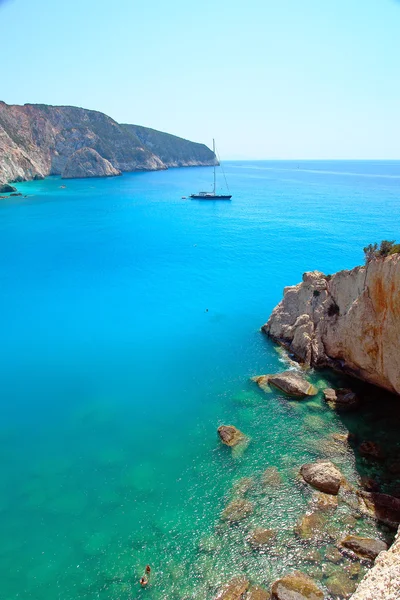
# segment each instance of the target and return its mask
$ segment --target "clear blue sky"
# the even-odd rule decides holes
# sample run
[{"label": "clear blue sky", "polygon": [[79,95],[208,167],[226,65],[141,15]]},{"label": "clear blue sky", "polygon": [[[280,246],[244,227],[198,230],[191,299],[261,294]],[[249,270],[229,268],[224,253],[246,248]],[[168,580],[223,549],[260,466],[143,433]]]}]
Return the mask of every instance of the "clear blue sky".
[{"label": "clear blue sky", "polygon": [[223,158],[400,158],[400,3],[395,0],[201,0],[153,0],[149,1],[127,0],[0,0],[1,48],[1,83],[0,98],[9,103],[43,103],[76,105],[103,111],[118,121],[145,125],[209,144],[215,136]]}]

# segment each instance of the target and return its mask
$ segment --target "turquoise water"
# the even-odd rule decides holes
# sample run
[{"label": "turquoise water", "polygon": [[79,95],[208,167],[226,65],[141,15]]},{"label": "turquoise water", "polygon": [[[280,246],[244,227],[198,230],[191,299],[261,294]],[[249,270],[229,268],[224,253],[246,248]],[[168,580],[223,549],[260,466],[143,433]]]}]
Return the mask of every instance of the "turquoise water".
[{"label": "turquoise water", "polygon": [[[245,574],[255,583],[268,587],[274,578],[293,568],[301,568],[326,585],[334,567],[305,560],[307,549],[317,547],[294,536],[293,527],[307,509],[312,494],[296,480],[301,463],[328,454],[326,441],[332,433],[358,427],[367,438],[375,421],[370,411],[346,421],[329,410],[320,398],[302,403],[291,402],[275,391],[265,395],[249,381],[250,376],[286,369],[285,357],[258,331],[282,295],[283,286],[299,282],[303,271],[317,269],[329,273],[362,263],[362,247],[381,238],[397,239],[400,196],[400,162],[232,162],[225,165],[233,202],[194,202],[181,197],[208,186],[213,172],[208,168],[172,169],[164,172],[128,174],[116,179],[68,181],[64,190],[60,178],[17,185],[29,197],[0,200],[1,423],[0,544],[2,595],[6,600],[21,598],[42,600],[162,598],[213,598],[218,587],[233,575]],[[253,504],[254,512],[235,527],[221,521],[220,515],[229,500],[241,493],[234,484],[243,477],[254,478],[246,496]],[[343,530],[385,535],[373,522],[351,520],[343,506],[329,519],[337,534],[317,545],[322,557]],[[233,423],[249,436],[250,442],[240,455],[219,444],[215,431],[221,423]],[[363,468],[379,478],[378,466],[364,464],[351,452],[336,449],[330,453],[353,483]],[[253,552],[245,538],[257,525],[277,530],[277,537],[269,553]],[[270,465],[278,468],[282,482],[275,488],[263,488],[261,473]],[[142,590],[137,582],[148,562],[153,569],[150,587]],[[316,373],[311,378],[322,388],[330,375]]]}]

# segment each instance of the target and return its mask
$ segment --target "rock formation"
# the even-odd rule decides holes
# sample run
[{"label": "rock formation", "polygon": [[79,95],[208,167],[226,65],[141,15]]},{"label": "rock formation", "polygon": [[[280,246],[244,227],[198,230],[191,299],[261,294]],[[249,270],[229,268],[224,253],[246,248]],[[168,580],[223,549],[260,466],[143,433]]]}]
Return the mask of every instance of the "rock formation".
[{"label": "rock formation", "polygon": [[318,391],[315,387],[303,378],[300,374],[295,371],[286,371],[281,373],[270,375],[263,375],[252,378],[252,380],[258,384],[261,389],[265,389],[270,384],[276,387],[287,394],[294,397],[303,397],[316,395]]},{"label": "rock formation", "polygon": [[400,533],[398,533],[395,541],[388,551],[381,551],[376,559],[373,567],[366,575],[351,598],[351,600],[398,600],[400,597]]},{"label": "rock formation", "polygon": [[343,480],[343,475],[331,461],[320,460],[313,463],[306,464],[301,467],[300,472],[304,480],[310,485],[316,489],[327,494],[337,495]]},{"label": "rock formation", "polygon": [[246,440],[246,436],[239,430],[235,427],[231,425],[221,425],[217,431],[221,441],[226,445],[232,447]]},{"label": "rock formation", "polygon": [[90,148],[96,151],[100,156],[109,161],[114,168],[121,171],[137,171],[166,169],[168,165],[182,166],[195,164],[202,165],[214,164],[215,156],[206,146],[150,130],[158,140],[156,147],[163,154],[165,161],[139,138],[134,129],[119,124],[101,112],[74,107],[26,104],[22,106],[10,105],[0,101],[0,184],[8,182],[43,178],[48,175],[61,175],[71,155],[83,148]]},{"label": "rock formation", "polygon": [[100,154],[91,148],[83,148],[73,153],[68,160],[62,174],[63,179],[73,178],[104,177],[117,176],[121,174],[121,171],[115,169],[109,161],[100,156]]},{"label": "rock formation", "polygon": [[348,373],[400,395],[400,354],[398,350],[400,335],[400,255],[396,254],[386,258],[372,260],[367,266],[338,272],[330,277],[318,271],[304,273],[301,284],[285,288],[283,299],[275,309],[262,329],[276,341],[288,348],[299,360],[307,365],[331,367]]},{"label": "rock formation", "polygon": [[140,126],[139,125],[120,125],[130,133],[138,137],[145,147],[156,155],[161,159],[165,166],[170,167],[199,166],[212,166],[217,163],[215,156],[204,144],[195,143],[179,137],[152,129]]}]

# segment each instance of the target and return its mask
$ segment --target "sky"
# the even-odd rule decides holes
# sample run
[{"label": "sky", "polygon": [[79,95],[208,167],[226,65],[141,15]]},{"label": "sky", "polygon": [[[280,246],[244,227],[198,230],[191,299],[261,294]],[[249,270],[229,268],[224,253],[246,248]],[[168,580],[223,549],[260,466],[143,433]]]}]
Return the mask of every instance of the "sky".
[{"label": "sky", "polygon": [[396,0],[276,0],[153,0],[149,1],[125,0],[0,0],[1,52],[0,99],[11,104],[38,103],[81,106],[102,111],[118,121],[148,126],[211,145],[214,136],[223,159],[400,159],[400,2]]}]

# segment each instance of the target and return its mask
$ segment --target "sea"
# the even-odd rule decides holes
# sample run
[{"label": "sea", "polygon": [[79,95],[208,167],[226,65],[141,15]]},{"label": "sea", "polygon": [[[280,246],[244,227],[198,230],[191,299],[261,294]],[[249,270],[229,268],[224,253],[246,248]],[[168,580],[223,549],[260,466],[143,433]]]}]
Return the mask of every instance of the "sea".
[{"label": "sea", "polygon": [[[193,201],[187,196],[212,185],[212,168],[202,167],[129,174],[109,179],[62,180],[57,177],[16,184],[23,196],[0,200],[0,454],[0,563],[1,597],[5,600],[109,600],[214,599],[223,585],[238,575],[267,590],[274,580],[297,569],[313,577],[328,598],[344,598],[361,578],[367,566],[337,555],[336,542],[347,533],[367,535],[390,541],[392,531],[356,514],[343,502],[308,531],[302,518],[312,512],[312,490],[298,478],[301,464],[327,457],[341,469],[352,485],[359,486],[361,476],[372,478],[383,491],[395,492],[400,482],[387,475],[383,464],[359,456],[356,443],[346,445],[333,435],[352,433],[352,440],[372,440],[384,446],[388,456],[399,455],[399,411],[390,395],[327,372],[311,371],[307,377],[321,390],[329,385],[352,385],[366,400],[358,412],[340,415],[328,408],[321,393],[309,400],[294,401],[274,389],[264,393],[250,380],[253,376],[296,368],[286,354],[259,331],[288,285],[300,283],[303,272],[317,269],[327,274],[364,263],[363,247],[377,240],[399,240],[400,161],[234,161],[223,164],[233,201]],[[236,425],[247,437],[247,443],[233,450],[219,442],[216,429],[222,424]],[[257,527],[274,531],[267,546],[254,549],[249,540]],[[230,523],[223,511],[233,501],[247,511],[242,520]],[[139,585],[146,566],[152,567],[147,586]]]}]

